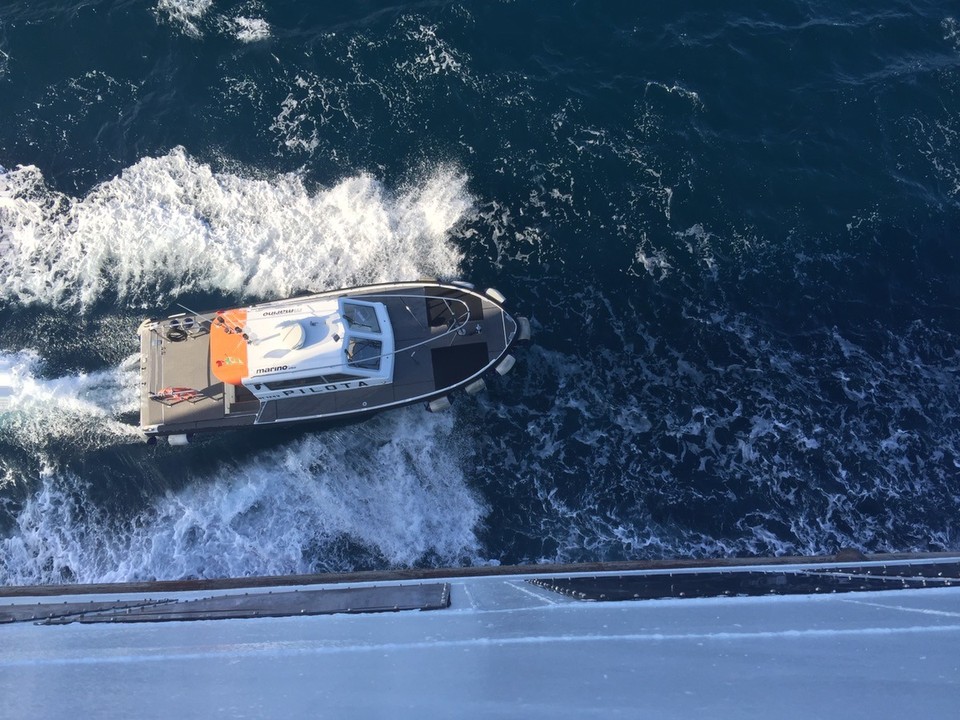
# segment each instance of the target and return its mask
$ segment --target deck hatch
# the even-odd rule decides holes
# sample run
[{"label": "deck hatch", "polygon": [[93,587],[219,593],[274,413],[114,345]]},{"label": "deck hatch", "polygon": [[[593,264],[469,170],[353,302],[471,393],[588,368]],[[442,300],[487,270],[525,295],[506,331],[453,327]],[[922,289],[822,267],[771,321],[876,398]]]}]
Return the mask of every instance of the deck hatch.
[{"label": "deck hatch", "polygon": [[477,342],[466,344],[433,349],[431,353],[435,385],[437,389],[442,389],[462,382],[476,373],[480,372],[489,362],[487,342]]}]

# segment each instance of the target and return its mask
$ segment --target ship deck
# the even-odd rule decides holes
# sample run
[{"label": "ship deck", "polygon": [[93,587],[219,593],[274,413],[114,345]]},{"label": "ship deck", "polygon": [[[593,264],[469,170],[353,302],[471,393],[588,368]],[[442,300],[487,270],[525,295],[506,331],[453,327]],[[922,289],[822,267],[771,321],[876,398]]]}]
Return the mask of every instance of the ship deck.
[{"label": "ship deck", "polygon": [[524,718],[850,718],[953,717],[960,697],[957,649],[959,642],[960,562],[955,554],[857,557],[847,558],[710,559],[588,565],[399,570],[385,573],[198,580],[118,585],[0,588],[0,688],[7,717],[90,717],[104,715],[106,681],[112,716],[145,718],[232,716],[467,717]]}]

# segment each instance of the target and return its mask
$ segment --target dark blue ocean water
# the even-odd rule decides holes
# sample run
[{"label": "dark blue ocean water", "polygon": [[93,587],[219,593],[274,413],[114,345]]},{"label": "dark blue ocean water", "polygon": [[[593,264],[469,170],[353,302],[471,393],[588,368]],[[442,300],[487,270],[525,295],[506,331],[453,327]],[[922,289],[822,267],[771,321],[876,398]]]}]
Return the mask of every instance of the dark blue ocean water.
[{"label": "dark blue ocean water", "polygon": [[[287,0],[3,0],[0,17],[0,357],[19,387],[11,409],[0,417],[0,583],[171,578],[417,566],[702,556],[959,549],[960,536],[960,7],[947,2],[716,2],[314,2]],[[531,316],[536,342],[480,400],[461,400],[444,416],[409,407],[348,428],[220,435],[186,448],[145,447],[136,436],[136,328],[142,318],[188,307],[204,309],[319,289],[425,275],[463,278],[502,290],[514,312]]]}]

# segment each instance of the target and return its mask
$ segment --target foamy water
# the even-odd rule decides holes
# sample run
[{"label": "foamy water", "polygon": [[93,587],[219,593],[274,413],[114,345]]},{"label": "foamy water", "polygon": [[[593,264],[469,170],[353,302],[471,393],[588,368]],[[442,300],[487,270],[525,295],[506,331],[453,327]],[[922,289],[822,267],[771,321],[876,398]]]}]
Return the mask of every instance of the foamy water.
[{"label": "foamy water", "polygon": [[242,42],[246,43],[263,41],[267,39],[271,36],[271,32],[269,24],[261,18],[253,18],[241,16],[237,16],[231,20],[229,24],[236,38]]},{"label": "foamy water", "polygon": [[[159,0],[155,8],[155,13],[160,21],[166,23],[188,37],[199,40],[211,29],[224,35],[228,35],[243,43],[259,42],[271,38],[270,24],[262,18],[243,15],[233,16],[216,12],[216,6],[213,0]],[[262,6],[256,1],[245,6],[247,12],[262,12]]]},{"label": "foamy water", "polygon": [[[960,199],[957,14],[935,5],[878,4],[869,14],[823,4],[704,8],[694,15],[667,4],[500,3],[359,5],[173,0],[121,4],[108,21],[52,1],[45,11],[17,3],[0,26],[0,84],[8,101],[0,120],[0,329],[0,348],[34,347],[46,361],[29,373],[39,381],[82,382],[67,368],[116,364],[138,315],[160,312],[190,292],[230,302],[373,281],[460,274],[503,290],[518,313],[531,316],[537,344],[485,396],[456,406],[452,420],[470,440],[467,458],[443,455],[453,441],[416,413],[403,416],[425,433],[393,447],[439,459],[419,475],[457,497],[471,487],[489,503],[476,526],[471,503],[447,505],[455,532],[420,522],[418,532],[401,532],[390,514],[364,515],[365,496],[312,506],[290,480],[285,502],[323,508],[302,518],[326,530],[314,536],[263,521],[272,453],[301,473],[313,441],[257,436],[261,451],[233,438],[210,442],[239,456],[212,471],[201,448],[156,448],[140,457],[122,437],[103,435],[83,454],[84,435],[56,429],[52,396],[37,395],[23,433],[0,436],[1,533],[24,540],[23,577],[51,577],[61,550],[84,577],[219,572],[446,562],[478,552],[510,562],[702,555],[949,549],[959,544],[957,479],[960,460],[956,231]],[[303,473],[325,487],[348,455],[324,455],[332,465]],[[119,417],[94,402],[83,416],[105,429]],[[233,530],[254,516],[265,534],[255,544]],[[93,332],[105,318],[109,339],[69,325],[79,309]],[[384,524],[384,535],[365,534],[351,517]],[[56,192],[112,176],[123,174],[73,196]],[[363,463],[360,487],[388,471]],[[110,509],[92,499],[113,492],[122,498]],[[61,506],[74,507],[79,521],[59,522]],[[271,567],[257,546],[282,559]],[[218,506],[228,496],[244,512]],[[372,450],[346,442],[359,458]],[[54,547],[57,526],[71,529]]]},{"label": "foamy water", "polygon": [[42,374],[42,361],[35,351],[21,351],[16,353],[0,353],[0,366],[12,392],[0,414],[0,440],[37,451],[49,444],[67,442],[75,449],[92,449],[118,443],[142,441],[142,436],[135,426],[120,420],[121,415],[139,412],[139,371],[138,356],[132,356],[116,368],[64,377],[44,378]]},{"label": "foamy water", "polygon": [[47,188],[39,168],[22,167],[0,173],[0,301],[89,306],[106,295],[117,295],[122,302],[159,304],[186,291],[207,291],[261,297],[283,297],[305,290],[317,290],[430,275],[455,276],[462,258],[450,235],[472,212],[473,200],[466,188],[466,178],[450,168],[440,167],[404,192],[392,193],[369,174],[347,178],[330,189],[308,190],[295,174],[257,180],[230,173],[218,173],[177,149],[162,157],[146,158],[78,200]]},{"label": "foamy water", "polygon": [[487,508],[466,483],[460,461],[463,451],[454,415],[432,415],[417,407],[383,415],[359,427],[310,435],[234,465],[227,457],[211,475],[195,478],[183,489],[154,498],[146,509],[129,518],[116,518],[89,499],[90,484],[105,479],[81,479],[71,472],[46,466],[15,519],[15,530],[0,541],[0,584],[73,581],[90,582],[162,578],[242,576],[351,569],[357,561],[357,547],[373,566],[410,566],[423,561],[448,565],[482,561],[476,534]]},{"label": "foamy water", "polygon": [[[376,566],[408,566],[421,562],[451,564],[480,561],[476,532],[486,510],[464,480],[455,413],[436,417],[419,408],[396,412],[346,431],[326,431],[235,462],[225,456],[219,468],[152,499],[132,517],[117,517],[94,501],[99,486],[113,482],[109,463],[74,469],[63,461],[63,450],[88,452],[141,441],[134,417],[139,407],[137,355],[115,367],[89,373],[49,378],[38,351],[0,353],[13,393],[0,420],[0,442],[27,452],[37,470],[5,469],[2,484],[25,494],[23,502],[7,508],[12,531],[1,541],[0,584],[287,573],[350,568],[357,561]],[[155,303],[195,290],[262,297],[285,296],[300,290],[458,273],[460,255],[452,234],[474,211],[465,178],[448,168],[438,168],[401,192],[390,192],[369,174],[348,178],[330,188],[311,191],[293,174],[266,179],[216,172],[177,149],[165,156],[143,160],[78,199],[48,189],[38,168],[24,167],[0,173],[0,302],[89,308],[114,295],[126,304]],[[140,459],[146,477],[163,458],[144,445]]]},{"label": "foamy water", "polygon": [[156,7],[156,11],[160,17],[165,19],[187,35],[198,39],[202,34],[198,23],[208,12],[214,4],[213,0],[159,0]]}]

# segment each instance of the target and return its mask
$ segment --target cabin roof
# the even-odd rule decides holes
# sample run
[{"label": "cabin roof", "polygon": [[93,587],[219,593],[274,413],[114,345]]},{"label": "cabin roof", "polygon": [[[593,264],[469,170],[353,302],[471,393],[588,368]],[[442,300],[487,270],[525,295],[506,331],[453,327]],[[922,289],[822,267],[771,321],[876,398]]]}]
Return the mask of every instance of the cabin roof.
[{"label": "cabin roof", "polygon": [[251,308],[248,312],[248,379],[285,377],[302,372],[329,373],[341,372],[346,360],[344,352],[346,333],[345,319],[341,315],[337,299],[323,299],[292,306]]},{"label": "cabin roof", "polygon": [[211,363],[214,374],[223,381],[234,385],[326,375],[348,375],[372,377],[389,377],[392,373],[393,337],[387,312],[384,304],[342,297],[313,299],[220,312],[212,326]]}]

